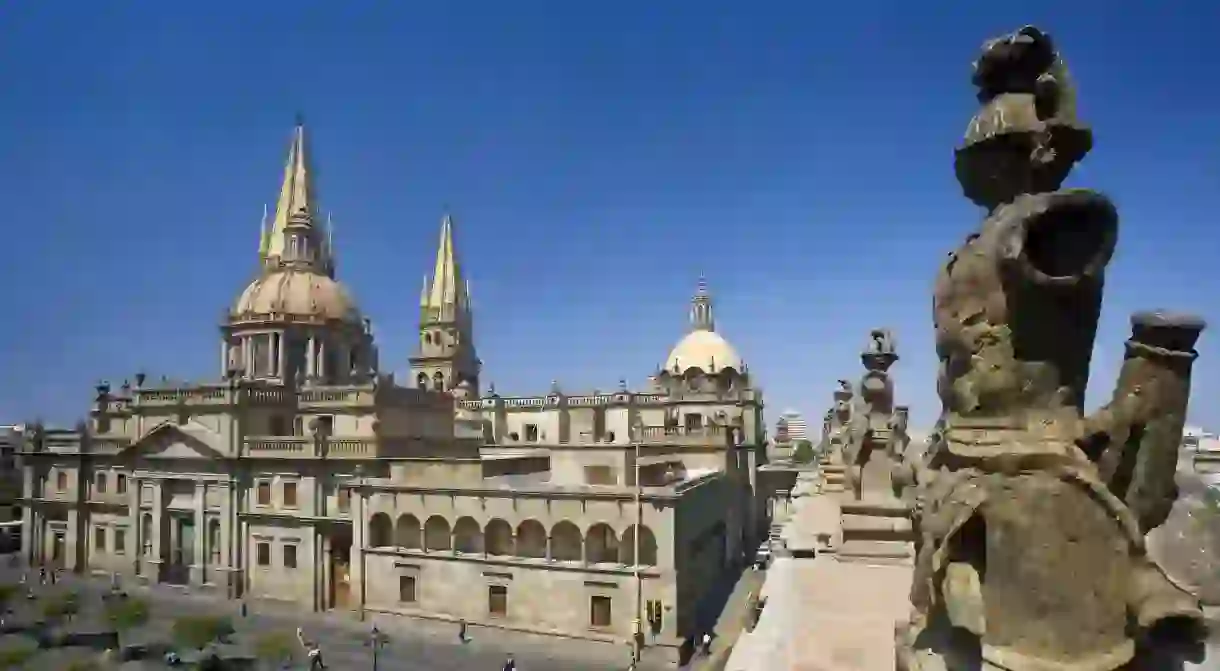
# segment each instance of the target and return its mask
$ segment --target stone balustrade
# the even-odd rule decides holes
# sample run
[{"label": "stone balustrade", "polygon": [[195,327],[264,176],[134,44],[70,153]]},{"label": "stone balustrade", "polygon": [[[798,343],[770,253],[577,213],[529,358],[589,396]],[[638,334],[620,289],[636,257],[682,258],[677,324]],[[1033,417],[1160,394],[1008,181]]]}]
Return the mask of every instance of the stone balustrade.
[{"label": "stone balustrade", "polygon": [[377,439],[370,438],[354,438],[334,437],[323,439],[301,436],[253,436],[245,438],[242,452],[243,456],[267,458],[289,458],[293,459],[315,457],[338,458],[365,458],[379,456]]}]

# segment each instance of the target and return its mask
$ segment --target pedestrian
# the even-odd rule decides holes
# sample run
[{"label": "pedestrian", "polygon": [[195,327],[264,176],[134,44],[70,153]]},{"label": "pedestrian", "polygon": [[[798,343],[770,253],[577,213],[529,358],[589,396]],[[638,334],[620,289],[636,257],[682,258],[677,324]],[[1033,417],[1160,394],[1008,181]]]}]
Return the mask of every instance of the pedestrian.
[{"label": "pedestrian", "polygon": [[508,654],[505,662],[502,668],[502,671],[517,671],[517,666],[514,659],[512,653]]},{"label": "pedestrian", "polygon": [[323,670],[327,668],[323,661],[319,646],[315,642],[306,654],[309,660],[309,667],[310,671],[316,671]]},{"label": "pedestrian", "polygon": [[47,571],[46,567],[39,567],[39,579],[40,585],[46,586],[47,582]]},{"label": "pedestrian", "polygon": [[710,655],[711,651],[712,638],[710,634],[705,632],[702,637],[702,650],[705,655]]},{"label": "pedestrian", "polygon": [[459,639],[460,643],[465,644],[469,642],[470,640],[468,636],[468,623],[464,618],[459,621]]}]

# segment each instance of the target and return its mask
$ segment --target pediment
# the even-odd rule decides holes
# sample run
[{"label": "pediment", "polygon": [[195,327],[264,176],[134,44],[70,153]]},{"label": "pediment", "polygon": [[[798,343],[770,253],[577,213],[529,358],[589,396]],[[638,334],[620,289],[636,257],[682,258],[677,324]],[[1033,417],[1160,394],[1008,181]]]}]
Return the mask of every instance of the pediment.
[{"label": "pediment", "polygon": [[225,457],[224,447],[221,435],[205,426],[189,421],[182,424],[174,422],[166,422],[153,427],[120,454],[124,456],[147,458],[176,459],[221,459]]}]

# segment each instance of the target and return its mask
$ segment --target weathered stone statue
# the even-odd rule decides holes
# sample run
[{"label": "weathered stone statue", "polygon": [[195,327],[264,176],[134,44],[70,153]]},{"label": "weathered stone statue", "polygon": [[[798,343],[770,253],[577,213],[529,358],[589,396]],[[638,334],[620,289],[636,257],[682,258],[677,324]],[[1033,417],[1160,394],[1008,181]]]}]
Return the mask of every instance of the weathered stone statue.
[{"label": "weathered stone statue", "polygon": [[917,469],[921,501],[914,516],[920,536],[911,597],[914,612],[909,626],[899,630],[898,668],[912,670],[1098,671],[1178,668],[1180,645],[1198,635],[1202,615],[1197,598],[1172,582],[1146,554],[1143,534],[1162,521],[1175,496],[1173,473],[1185,415],[1194,345],[1204,326],[1197,318],[1155,313],[1137,314],[1113,401],[1094,416],[1083,417],[1083,402],[1102,297],[1103,275],[1117,241],[1117,211],[1109,199],[1097,191],[1060,188],[1071,167],[1091,148],[1091,133],[1075,118],[1074,89],[1049,35],[1028,27],[987,43],[973,70],[981,107],[956,155],[957,175],[966,196],[989,211],[982,224],[946,262],[937,279],[933,306],[937,351],[942,364],[937,387],[942,402],[941,433]]},{"label": "weathered stone statue", "polygon": [[866,490],[872,498],[890,498],[892,489],[891,477],[893,449],[894,387],[888,371],[898,359],[892,336],[888,330],[876,329],[870,332],[869,345],[860,356],[866,371],[858,385],[859,391],[854,399],[855,405],[850,416],[849,435],[845,448],[845,460],[848,466],[847,479],[855,499],[861,501]]}]

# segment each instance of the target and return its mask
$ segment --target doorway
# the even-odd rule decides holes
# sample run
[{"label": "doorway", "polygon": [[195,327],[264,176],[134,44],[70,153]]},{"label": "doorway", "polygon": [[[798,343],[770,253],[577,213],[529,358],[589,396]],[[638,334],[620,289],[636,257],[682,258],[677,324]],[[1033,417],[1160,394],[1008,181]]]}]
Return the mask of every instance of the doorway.
[{"label": "doorway", "polygon": [[351,583],[350,568],[352,539],[350,527],[342,526],[333,529],[329,536],[331,550],[329,558],[329,580],[328,609],[347,610],[351,608]]},{"label": "doorway", "polygon": [[186,516],[172,515],[170,522],[170,556],[165,570],[166,582],[177,584],[189,584],[190,565],[194,562],[196,537],[195,521],[193,516]]}]

